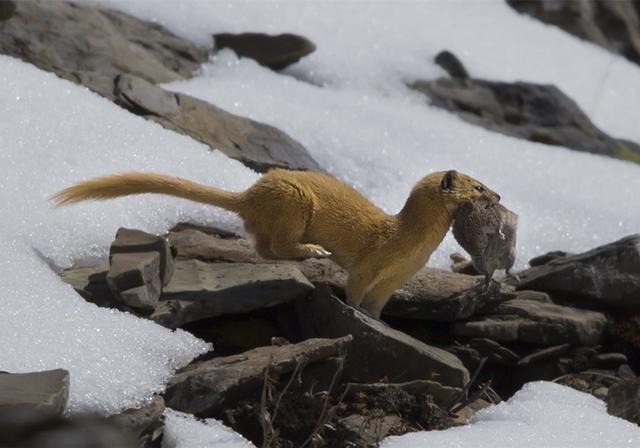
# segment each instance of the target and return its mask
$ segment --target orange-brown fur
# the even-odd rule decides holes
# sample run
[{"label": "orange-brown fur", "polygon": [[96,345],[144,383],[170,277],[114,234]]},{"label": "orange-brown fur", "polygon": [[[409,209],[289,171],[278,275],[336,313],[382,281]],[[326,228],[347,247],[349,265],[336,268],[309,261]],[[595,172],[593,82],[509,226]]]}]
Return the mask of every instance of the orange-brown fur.
[{"label": "orange-brown fur", "polygon": [[428,175],[416,184],[401,211],[395,215],[387,215],[353,188],[327,174],[274,169],[262,176],[252,187],[241,193],[233,193],[178,178],[156,174],[132,173],[103,177],[79,183],[56,194],[53,200],[59,205],[87,200],[104,199],[143,193],[157,193],[171,195],[218,206],[237,213],[244,222],[246,230],[255,237],[256,250],[262,257],[270,259],[301,259],[313,257],[329,257],[349,273],[346,291],[350,305],[363,308],[376,319],[394,290],[401,286],[423,266],[443,239],[452,222],[454,212],[459,204],[483,195],[499,201],[498,196],[475,179],[454,171],[438,172]]}]

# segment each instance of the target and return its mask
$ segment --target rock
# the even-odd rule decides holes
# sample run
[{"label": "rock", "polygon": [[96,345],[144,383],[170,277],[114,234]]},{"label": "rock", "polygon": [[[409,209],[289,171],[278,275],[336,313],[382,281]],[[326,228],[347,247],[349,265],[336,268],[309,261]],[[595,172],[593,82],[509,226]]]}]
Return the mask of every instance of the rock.
[{"label": "rock", "polygon": [[467,80],[471,77],[468,72],[460,60],[452,52],[445,50],[437,54],[434,59],[435,63],[445,70],[452,78],[463,80]]},{"label": "rock", "polygon": [[115,254],[110,256],[110,268],[106,278],[108,284],[115,298],[125,305],[145,314],[151,313],[155,310],[161,293],[160,264],[160,256],[157,252],[128,253]]},{"label": "rock", "polygon": [[128,108],[157,122],[168,128],[192,137],[260,172],[264,172],[271,168],[320,171],[320,167],[303,146],[283,132],[271,126],[232,114],[204,101],[184,94],[169,92],[141,78],[130,75],[122,75],[117,80],[115,89],[116,95]]},{"label": "rock", "polygon": [[0,22],[10,19],[14,15],[16,8],[16,0],[0,0]]},{"label": "rock", "polygon": [[214,39],[215,48],[219,50],[226,48],[233,50],[238,56],[251,58],[260,64],[275,70],[281,70],[292,64],[296,63],[303,57],[315,51],[316,47],[309,39],[295,34],[282,34],[273,36],[261,33],[243,33],[239,34],[222,33],[213,35]]},{"label": "rock", "polygon": [[568,352],[570,348],[570,344],[563,344],[554,346],[538,350],[520,359],[517,363],[518,366],[527,366],[532,364],[536,364],[546,362],[550,360],[556,359],[564,355]]},{"label": "rock", "polygon": [[101,307],[116,307],[119,305],[114,300],[113,294],[107,283],[106,278],[109,268],[108,264],[104,263],[96,266],[82,267],[75,267],[62,271],[60,274],[61,279],[72,286],[84,299]]},{"label": "rock", "polygon": [[254,263],[260,260],[248,241],[244,239],[236,238],[225,238],[219,235],[206,233],[200,230],[192,228],[186,228],[184,229],[170,232],[167,237],[171,246],[175,248],[176,252],[176,258],[181,259],[196,259],[207,262],[229,262]]},{"label": "rock", "polygon": [[640,234],[636,234],[580,254],[559,258],[542,265],[534,267],[518,273],[520,280],[517,284],[517,289],[529,289],[558,294],[579,304],[585,300],[589,300],[607,307],[628,310],[640,311],[640,245]]},{"label": "rock", "polygon": [[601,400],[606,402],[609,390],[607,387],[599,387],[593,391],[593,395],[597,398]]},{"label": "rock", "polygon": [[345,361],[345,377],[354,382],[375,382],[386,377],[393,381],[434,380],[445,386],[463,387],[469,379],[469,374],[458,358],[448,352],[425,344],[372,318],[367,316],[345,304],[335,297],[327,285],[318,285],[311,298],[297,301],[300,326],[306,337],[341,337],[349,334],[353,335],[353,343]]},{"label": "rock", "polygon": [[533,258],[529,261],[529,265],[532,267],[540,266],[545,264],[551,261],[567,256],[574,255],[563,251],[552,251],[547,253]]},{"label": "rock", "polygon": [[347,386],[345,398],[354,396],[359,393],[369,394],[376,393],[382,389],[398,389],[410,394],[428,394],[438,406],[445,408],[451,405],[462,393],[462,388],[444,386],[437,382],[426,380],[415,380],[404,383],[375,383],[371,384],[349,383]]},{"label": "rock", "polygon": [[137,409],[130,409],[119,414],[110,416],[108,420],[114,423],[137,437],[138,442],[141,447],[151,447],[155,443],[159,441],[163,433],[164,426],[163,419],[163,413],[165,409],[164,399],[160,396],[154,396],[149,404]]},{"label": "rock", "polygon": [[245,313],[258,309],[266,308],[305,297],[313,290],[313,286],[293,264],[278,263],[266,264],[231,263],[206,263],[195,260],[176,260],[174,279],[163,290],[161,301],[151,319],[169,328],[176,328],[186,323],[222,315]]},{"label": "rock", "polygon": [[480,410],[491,406],[493,404],[483,399],[480,398],[475,400],[468,405],[463,408],[455,413],[456,417],[454,421],[455,425],[463,426],[468,424],[471,418]]},{"label": "rock", "polygon": [[169,380],[165,394],[165,401],[170,408],[184,412],[194,413],[199,416],[214,416],[225,408],[250,394],[262,386],[265,374],[265,369],[269,368],[269,374],[279,376],[292,372],[301,361],[310,364],[325,359],[343,355],[352,340],[351,336],[335,339],[310,339],[297,344],[278,346],[262,347],[237,355],[193,363],[180,371]]},{"label": "rock", "polygon": [[622,379],[635,379],[637,376],[631,367],[627,364],[624,364],[620,366],[616,372],[616,376]]},{"label": "rock", "polygon": [[471,371],[475,371],[480,364],[481,360],[481,356],[478,350],[468,346],[456,342],[455,345],[450,346],[445,349],[454,355],[459,358],[467,369]]},{"label": "rock", "polygon": [[43,415],[47,417],[62,415],[67,402],[69,391],[69,372],[61,369],[30,373],[0,373],[0,412],[12,414],[28,414]]},{"label": "rock", "polygon": [[167,240],[163,237],[154,235],[139,230],[131,229],[121,228],[116,232],[116,237],[110,247],[110,258],[117,254],[126,254],[156,252],[159,256],[159,260],[160,266],[159,275],[162,282],[162,286],[166,286],[172,278],[174,270],[174,254]]},{"label": "rock", "polygon": [[636,64],[640,63],[640,8],[635,0],[619,0],[615,1],[601,0],[584,0],[577,2],[556,2],[544,0],[508,0],[508,4],[521,13],[530,15],[544,22],[558,27],[580,38],[594,43],[614,53],[619,54]]},{"label": "rock", "polygon": [[469,341],[469,345],[480,353],[483,357],[487,357],[490,362],[500,365],[514,365],[519,361],[520,357],[511,350],[503,346],[496,342],[486,338],[474,338]]},{"label": "rock", "polygon": [[398,424],[399,417],[394,415],[375,417],[365,416],[357,414],[354,414],[341,418],[336,422],[341,431],[347,433],[345,438],[349,439],[358,440],[356,444],[346,446],[355,446],[367,448],[374,448],[380,446],[380,444],[387,436],[395,434],[392,432]]},{"label": "rock", "polygon": [[473,337],[483,337],[497,341],[506,342],[516,342],[532,343],[540,345],[554,345],[568,343],[572,344],[593,345],[597,344],[602,337],[607,320],[602,313],[566,307],[554,304],[520,299],[515,299],[497,305],[492,314],[484,318],[466,322],[454,323],[453,328],[454,335]]},{"label": "rock", "polygon": [[432,105],[455,113],[463,120],[490,130],[514,137],[545,144],[563,146],[575,150],[603,155],[620,159],[640,162],[640,146],[628,141],[611,137],[595,126],[577,104],[555,86],[520,82],[510,83],[476,79],[471,80],[447,79],[438,79],[426,81],[416,81],[409,86],[424,94]]},{"label": "rock", "polygon": [[512,297],[507,294],[512,290],[508,287],[492,287],[485,290],[481,278],[424,267],[416,275],[399,290],[395,291],[391,298],[383,310],[383,315],[412,319],[446,322],[469,318],[489,303],[503,301]]},{"label": "rock", "polygon": [[452,262],[451,268],[452,272],[456,273],[476,276],[481,274],[478,270],[474,265],[472,261],[465,258],[462,254],[456,252],[449,255]]},{"label": "rock", "polygon": [[624,380],[615,383],[609,387],[609,392],[607,396],[607,410],[609,414],[625,419],[636,424],[640,424],[640,378]]},{"label": "rock", "polygon": [[452,232],[456,240],[470,255],[474,265],[478,271],[485,275],[485,285],[489,284],[496,270],[504,269],[508,275],[515,261],[516,249],[515,250],[518,216],[500,204],[494,203],[493,199],[483,197],[473,202],[465,202],[457,208],[452,227]]},{"label": "rock", "polygon": [[[38,2],[27,1],[19,3],[14,15],[10,21],[5,22],[0,37],[0,53],[10,55],[31,63],[44,70],[53,72],[66,79],[76,82],[86,73],[90,78],[94,73],[112,79],[121,72],[130,73],[154,83],[164,83],[187,78],[208,59],[208,51],[179,38],[158,24],[140,20],[123,13],[80,3],[42,1]],[[102,95],[112,95],[106,85]]]},{"label": "rock", "polygon": [[297,266],[307,279],[313,283],[327,283],[333,288],[344,290],[348,276],[347,272],[329,259],[310,258],[297,263]]},{"label": "rock", "polygon": [[610,369],[616,369],[620,366],[629,362],[625,354],[619,353],[607,353],[603,354],[599,354],[594,356],[592,360],[594,366],[599,368]]}]

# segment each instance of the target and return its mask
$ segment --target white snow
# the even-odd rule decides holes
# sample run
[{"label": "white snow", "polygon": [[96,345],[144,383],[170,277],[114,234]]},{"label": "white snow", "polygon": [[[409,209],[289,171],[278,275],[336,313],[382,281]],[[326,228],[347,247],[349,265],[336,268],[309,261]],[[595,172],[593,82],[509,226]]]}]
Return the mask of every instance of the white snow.
[{"label": "white snow", "polygon": [[[230,51],[222,51],[193,79],[168,85],[170,89],[200,97],[230,111],[272,124],[299,140],[326,169],[355,186],[388,212],[398,212],[415,181],[433,171],[455,168],[479,179],[502,194],[504,204],[520,215],[517,269],[525,266],[527,260],[549,250],[583,251],[638,231],[640,208],[631,206],[640,187],[640,166],[633,164],[506,137],[462,122],[457,117],[428,106],[422,96],[405,88],[404,81],[441,76],[442,72],[432,61],[434,54],[445,48],[456,52],[476,76],[505,80],[519,79],[556,84],[575,99],[605,130],[640,141],[640,70],[634,65],[552,27],[519,15],[501,2],[325,2],[236,2],[225,3],[187,1],[167,3],[109,0],[103,3],[164,24],[171,30],[204,45],[211,44],[211,33],[229,31],[297,32],[312,39],[319,49],[279,75],[247,59],[239,59]],[[450,235],[429,262],[434,266],[447,267],[449,253],[461,250]]]},{"label": "white snow", "polygon": [[82,179],[108,173],[132,170],[169,172],[232,189],[244,188],[255,180],[255,174],[237,163],[189,139],[129,113],[83,88],[9,57],[0,57],[0,255],[0,370],[19,372],[64,368],[70,370],[71,388],[68,412],[90,411],[107,414],[140,404],[154,392],[161,391],[173,370],[209,349],[208,345],[185,332],[172,332],[153,323],[121,312],[99,308],[85,301],[69,286],[61,282],[48,264],[57,269],[71,265],[73,261],[90,262],[105,255],[119,225],[160,233],[179,221],[186,220],[234,225],[232,218],[216,210],[183,201],[157,197],[136,198],[57,209],[51,208],[47,198],[60,189]]},{"label": "white snow", "polygon": [[383,441],[381,448],[426,448],[430,447],[447,448],[494,448],[498,446],[525,448],[579,448],[619,448],[640,446],[640,427],[622,419],[607,415],[605,403],[592,396],[558,384],[547,382],[536,382],[527,384],[508,401],[480,411],[473,417],[470,425],[441,431],[419,432],[390,437]]},{"label": "white snow", "polygon": [[163,435],[162,448],[254,448],[254,445],[217,420],[213,419],[198,420],[194,416],[169,409],[164,412],[165,422],[165,427]]}]

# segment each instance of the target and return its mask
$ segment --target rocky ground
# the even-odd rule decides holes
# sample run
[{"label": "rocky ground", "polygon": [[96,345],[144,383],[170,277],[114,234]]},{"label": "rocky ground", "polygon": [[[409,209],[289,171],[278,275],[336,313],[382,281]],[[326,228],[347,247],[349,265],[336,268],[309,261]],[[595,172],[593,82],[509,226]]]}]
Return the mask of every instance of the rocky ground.
[{"label": "rocky ground", "polygon": [[[0,373],[0,443],[28,446],[60,446],[59,441],[73,439],[98,446],[158,446],[163,434],[162,413],[165,406],[201,417],[218,418],[259,446],[284,447],[317,446],[374,446],[387,435],[461,425],[479,409],[508,398],[527,381],[556,381],[593,394],[606,402],[610,413],[640,423],[640,234],[579,254],[551,253],[532,259],[530,268],[518,274],[518,279],[483,287],[483,279],[458,258],[451,272],[424,267],[406,286],[394,293],[379,322],[344,304],[345,273],[330,261],[270,262],[259,258],[245,238],[217,229],[184,224],[161,236],[121,228],[112,244],[109,258],[96,266],[71,268],[60,274],[83,298],[100,306],[127,311],[171,329],[182,328],[213,344],[215,349],[174,374],[163,393],[141,409],[133,409],[107,419],[92,417],[65,419],[62,413],[68,396],[69,374],[62,370],[24,374]],[[165,90],[157,84],[187,78],[218,48],[228,47],[277,71],[315,50],[314,44],[301,36],[218,35],[213,49],[198,48],[158,26],[114,11],[59,1],[19,2],[0,0],[0,53],[14,56],[89,88],[135,114],[197,139],[261,172],[273,167],[322,170],[302,145],[278,129],[230,113],[202,100]],[[553,86],[502,83],[473,79],[454,54],[442,53],[437,60],[448,71],[450,78],[410,83],[435,105],[457,112],[463,119],[517,137],[640,162],[638,145],[611,137],[596,128],[568,97]]]}]

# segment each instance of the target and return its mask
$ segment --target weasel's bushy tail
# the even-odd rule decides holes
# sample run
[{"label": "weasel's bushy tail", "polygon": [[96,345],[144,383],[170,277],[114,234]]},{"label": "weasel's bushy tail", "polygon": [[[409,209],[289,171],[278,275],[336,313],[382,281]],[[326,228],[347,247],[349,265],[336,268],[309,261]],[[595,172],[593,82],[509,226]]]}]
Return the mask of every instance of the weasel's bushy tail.
[{"label": "weasel's bushy tail", "polygon": [[146,173],[122,173],[93,179],[76,184],[57,193],[50,199],[58,206],[91,200],[103,200],[137,194],[150,193],[164,194],[184,198],[197,202],[209,204],[224,208],[238,213],[242,204],[242,193],[228,192],[180,178],[158,174]]}]

